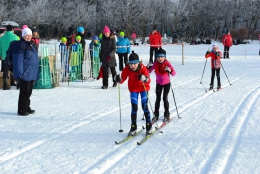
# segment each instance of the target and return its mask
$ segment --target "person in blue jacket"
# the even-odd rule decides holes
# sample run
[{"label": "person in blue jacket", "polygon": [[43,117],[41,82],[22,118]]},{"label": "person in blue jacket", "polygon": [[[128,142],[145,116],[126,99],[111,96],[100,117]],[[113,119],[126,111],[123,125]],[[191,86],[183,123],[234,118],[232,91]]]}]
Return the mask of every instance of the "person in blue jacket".
[{"label": "person in blue jacket", "polygon": [[130,54],[131,50],[130,46],[130,42],[128,38],[125,37],[125,34],[122,30],[119,35],[119,37],[116,43],[117,48],[117,52],[119,59],[119,69],[121,72],[124,68],[123,63],[125,64],[125,67],[128,63],[128,54]]},{"label": "person in blue jacket", "polygon": [[31,29],[25,27],[22,31],[22,37],[18,43],[17,41],[12,52],[13,70],[14,79],[19,81],[20,86],[20,90],[18,102],[18,115],[23,116],[27,116],[27,115],[35,113],[35,110],[30,109],[30,95],[31,97],[34,82],[39,79],[39,65],[38,54],[37,49],[33,45],[31,41],[32,37],[32,33]]}]

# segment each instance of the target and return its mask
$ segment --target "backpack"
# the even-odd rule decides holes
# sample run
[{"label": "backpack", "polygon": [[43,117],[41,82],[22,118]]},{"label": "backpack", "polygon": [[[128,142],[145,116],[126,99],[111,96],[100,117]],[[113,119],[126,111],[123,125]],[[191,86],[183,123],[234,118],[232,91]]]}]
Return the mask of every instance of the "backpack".
[{"label": "backpack", "polygon": [[76,34],[75,33],[71,34],[73,35],[67,36],[67,46],[69,46],[75,43],[75,38]]},{"label": "backpack", "polygon": [[8,66],[11,70],[13,66],[12,57],[12,52],[16,44],[16,43],[20,42],[23,50],[25,53],[26,49],[26,46],[24,42],[18,41],[14,40],[16,41],[12,41],[9,46],[8,50],[6,52],[6,57],[5,62],[7,66]]}]

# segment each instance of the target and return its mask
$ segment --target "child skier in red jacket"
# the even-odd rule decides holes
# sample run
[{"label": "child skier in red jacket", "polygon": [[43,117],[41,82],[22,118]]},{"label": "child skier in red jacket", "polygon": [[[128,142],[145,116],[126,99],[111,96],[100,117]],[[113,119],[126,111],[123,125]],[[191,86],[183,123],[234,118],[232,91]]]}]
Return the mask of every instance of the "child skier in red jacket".
[{"label": "child skier in red jacket", "polygon": [[220,60],[222,56],[222,54],[220,50],[218,49],[218,45],[216,44],[214,44],[211,51],[207,51],[205,57],[206,58],[212,57],[211,58],[211,64],[212,70],[211,77],[211,81],[209,90],[212,90],[214,85],[214,79],[216,73],[218,85],[217,88],[218,90],[221,89],[220,74],[221,61]]},{"label": "child skier in red jacket", "polygon": [[148,106],[148,92],[150,89],[150,80],[149,73],[146,67],[140,62],[139,57],[133,50],[131,55],[130,53],[129,60],[129,66],[126,66],[123,70],[121,76],[121,78],[119,74],[115,76],[115,80],[116,82],[122,84],[128,77],[128,88],[130,92],[130,96],[132,108],[131,113],[131,122],[132,122],[130,131],[128,135],[132,136],[136,133],[137,127],[136,121],[137,119],[138,101],[138,97],[139,93],[141,95],[142,109],[143,109],[146,120],[146,133],[147,135],[151,133],[152,131],[152,126],[150,116],[150,112]]}]

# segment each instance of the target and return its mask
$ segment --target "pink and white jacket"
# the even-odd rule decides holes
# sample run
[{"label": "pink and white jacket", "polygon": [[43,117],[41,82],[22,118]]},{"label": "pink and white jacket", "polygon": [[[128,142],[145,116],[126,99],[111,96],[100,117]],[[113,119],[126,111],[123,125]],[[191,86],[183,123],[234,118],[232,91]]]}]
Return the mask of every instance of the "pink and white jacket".
[{"label": "pink and white jacket", "polygon": [[156,78],[156,83],[161,84],[159,85],[164,85],[170,83],[170,79],[169,74],[166,70],[165,72],[166,65],[167,66],[171,69],[171,73],[169,73],[173,76],[177,75],[176,74],[176,72],[173,67],[167,59],[164,59],[166,60],[161,63],[160,63],[157,61],[154,62],[153,66],[149,69],[149,73],[150,73],[154,70],[155,70]]}]

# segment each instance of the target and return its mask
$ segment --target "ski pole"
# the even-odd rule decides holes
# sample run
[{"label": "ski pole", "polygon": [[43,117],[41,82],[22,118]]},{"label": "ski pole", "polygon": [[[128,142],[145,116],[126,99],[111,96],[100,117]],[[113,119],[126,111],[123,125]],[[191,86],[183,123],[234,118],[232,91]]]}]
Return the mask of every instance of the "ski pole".
[{"label": "ski pole", "polygon": [[176,102],[173,90],[171,83],[170,81],[170,84],[173,96],[175,104],[176,110],[178,117],[179,118],[181,118],[179,115]]},{"label": "ski pole", "polygon": [[207,61],[207,59],[206,59],[203,71],[201,79],[200,84],[202,84],[202,80],[204,73]]},{"label": "ski pole", "polygon": [[120,117],[120,128],[119,132],[123,132],[121,122],[121,104],[120,97],[121,99],[120,94],[120,83],[118,83],[118,87],[119,99],[119,103]]},{"label": "ski pole", "polygon": [[229,80],[223,66],[221,62],[220,63],[222,68],[227,78],[230,85],[232,85]]},{"label": "ski pole", "polygon": [[[142,81],[144,89],[146,93],[148,101],[150,105],[154,118],[155,118],[155,117],[151,103],[149,98],[148,91],[146,89],[144,82]],[[156,125],[156,129],[158,129],[161,134],[162,133],[164,133],[160,130],[158,128],[158,124],[157,121],[155,121]]]}]

